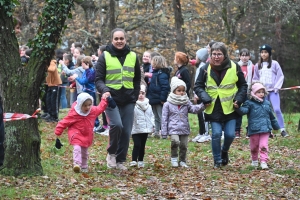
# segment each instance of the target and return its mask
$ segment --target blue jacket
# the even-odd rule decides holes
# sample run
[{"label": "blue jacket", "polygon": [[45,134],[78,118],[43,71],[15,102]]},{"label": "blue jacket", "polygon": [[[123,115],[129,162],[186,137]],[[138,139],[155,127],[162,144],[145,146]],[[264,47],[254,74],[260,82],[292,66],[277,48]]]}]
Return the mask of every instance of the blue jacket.
[{"label": "blue jacket", "polygon": [[250,136],[254,134],[271,132],[272,129],[276,130],[280,129],[279,125],[273,113],[270,102],[267,100],[262,101],[264,102],[260,102],[254,99],[250,99],[252,100],[248,100],[240,107],[239,111],[244,114],[247,114],[248,120],[248,133]]},{"label": "blue jacket", "polygon": [[146,95],[149,100],[150,105],[154,105],[161,104],[161,102],[166,102],[170,88],[169,77],[170,79],[170,71],[172,71],[168,68],[163,68],[154,70],[153,69],[151,81],[149,87],[147,91],[147,95]]},{"label": "blue jacket", "polygon": [[89,92],[87,93],[95,92],[95,72],[94,68],[88,68],[90,69],[86,69],[83,74],[81,78],[79,77],[76,78],[76,82],[77,80],[82,86],[83,84],[83,92]]}]

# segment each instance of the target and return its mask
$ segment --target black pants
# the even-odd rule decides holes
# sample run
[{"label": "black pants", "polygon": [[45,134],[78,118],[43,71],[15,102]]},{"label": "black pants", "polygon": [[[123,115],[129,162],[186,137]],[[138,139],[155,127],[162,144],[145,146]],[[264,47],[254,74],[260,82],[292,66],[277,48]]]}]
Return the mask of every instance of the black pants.
[{"label": "black pants", "polygon": [[45,93],[44,93],[42,98],[41,99],[41,105],[42,103],[41,107],[44,113],[48,113],[47,105],[46,100],[48,98],[46,98],[48,90],[48,84],[47,86],[45,83],[44,88]]},{"label": "black pants", "polygon": [[132,134],[132,136],[134,144],[132,154],[132,161],[143,161],[144,156],[145,152],[145,147],[148,136],[148,134],[146,133],[142,133],[140,134]]},{"label": "black pants", "polygon": [[50,86],[47,91],[46,102],[48,112],[52,118],[57,119],[58,119],[58,115],[60,102],[60,87],[56,86]]},{"label": "black pants", "polygon": [[4,129],[3,114],[4,110],[3,112],[2,99],[0,95],[0,166],[2,166],[4,162],[4,143],[5,133]]},{"label": "black pants", "polygon": [[108,122],[107,121],[105,112],[102,113],[103,124],[104,126],[108,126]]}]

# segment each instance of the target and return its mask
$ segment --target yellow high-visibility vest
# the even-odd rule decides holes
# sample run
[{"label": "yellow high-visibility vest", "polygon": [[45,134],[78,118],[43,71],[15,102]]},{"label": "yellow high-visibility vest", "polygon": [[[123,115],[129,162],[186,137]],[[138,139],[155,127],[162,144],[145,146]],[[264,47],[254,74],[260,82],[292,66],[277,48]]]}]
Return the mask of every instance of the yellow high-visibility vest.
[{"label": "yellow high-visibility vest", "polygon": [[225,114],[229,114],[233,112],[234,112],[233,103],[234,98],[238,90],[236,83],[238,80],[236,65],[235,63],[231,61],[231,66],[227,71],[224,77],[219,86],[218,87],[215,81],[210,75],[211,70],[211,66],[209,64],[207,71],[207,84],[206,91],[208,94],[212,99],[211,105],[207,107],[206,106],[205,113],[207,114],[211,114],[214,108],[217,97],[219,96],[224,115]]},{"label": "yellow high-visibility vest", "polygon": [[128,89],[132,89],[134,88],[133,83],[134,73],[134,69],[136,62],[136,54],[133,52],[128,53],[126,56],[124,64],[122,66],[117,57],[113,57],[109,52],[105,51],[104,51],[106,63],[106,78],[105,82],[106,86],[107,86],[114,89],[119,89],[123,86]]}]

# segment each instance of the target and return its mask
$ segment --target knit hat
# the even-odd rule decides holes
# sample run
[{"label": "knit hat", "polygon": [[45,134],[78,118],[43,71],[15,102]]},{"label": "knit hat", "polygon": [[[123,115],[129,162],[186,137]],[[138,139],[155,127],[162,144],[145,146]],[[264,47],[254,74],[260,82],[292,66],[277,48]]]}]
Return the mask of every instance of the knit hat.
[{"label": "knit hat", "polygon": [[260,100],[261,101],[263,101],[263,99],[259,98],[254,94],[261,89],[264,89],[265,95],[267,92],[267,91],[263,84],[259,82],[255,82],[257,83],[253,83],[251,87],[251,96],[256,98]]},{"label": "knit hat", "polygon": [[266,50],[269,54],[270,57],[272,54],[272,47],[267,44],[265,44],[261,46],[260,49],[260,53],[262,50]]},{"label": "knit hat", "polygon": [[140,91],[145,92],[146,92],[146,86],[144,85],[140,85]]},{"label": "knit hat", "polygon": [[174,76],[171,80],[171,85],[170,83],[171,91],[172,92],[174,92],[175,89],[180,86],[184,86],[186,91],[186,86],[185,82],[178,78],[179,77]]},{"label": "knit hat", "polygon": [[199,49],[196,53],[197,58],[203,62],[207,62],[205,61],[207,60],[209,55],[208,56],[208,52],[207,48],[203,48]]}]

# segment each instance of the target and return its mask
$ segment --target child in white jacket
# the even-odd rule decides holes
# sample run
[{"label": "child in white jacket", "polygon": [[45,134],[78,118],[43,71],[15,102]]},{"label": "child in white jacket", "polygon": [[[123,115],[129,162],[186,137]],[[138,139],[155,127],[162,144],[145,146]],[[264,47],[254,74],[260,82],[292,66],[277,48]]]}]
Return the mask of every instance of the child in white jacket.
[{"label": "child in white jacket", "polygon": [[154,121],[154,116],[151,105],[149,104],[149,100],[145,97],[146,93],[146,89],[144,84],[140,86],[140,91],[138,99],[135,106],[134,113],[134,119],[132,131],[132,136],[134,144],[132,152],[132,162],[130,162],[130,166],[137,166],[137,164],[139,168],[144,167],[144,162],[143,162],[145,151],[145,147],[148,136],[149,133],[153,132],[154,126],[155,126]]}]

